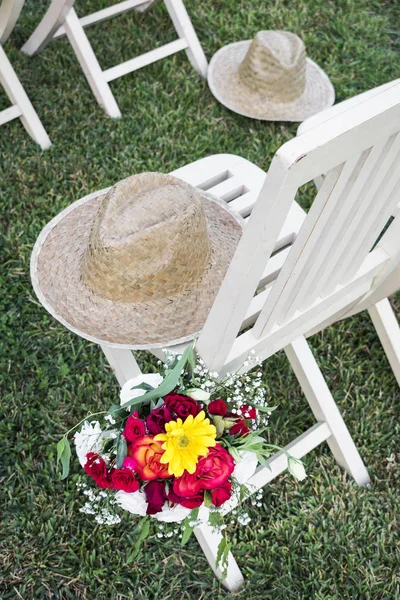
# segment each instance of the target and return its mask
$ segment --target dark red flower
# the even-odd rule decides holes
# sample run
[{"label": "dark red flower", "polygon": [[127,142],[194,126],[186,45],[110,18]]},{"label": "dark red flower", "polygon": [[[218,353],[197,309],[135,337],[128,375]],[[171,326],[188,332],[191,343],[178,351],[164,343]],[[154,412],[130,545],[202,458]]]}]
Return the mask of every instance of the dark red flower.
[{"label": "dark red flower", "polygon": [[212,501],[215,507],[219,507],[231,497],[232,485],[230,481],[226,481],[223,485],[216,489],[212,490]]},{"label": "dark red flower", "polygon": [[239,409],[242,416],[246,419],[256,419],[257,417],[257,410],[249,405],[244,405],[239,408]]},{"label": "dark red flower", "polygon": [[213,415],[217,415],[223,417],[226,415],[227,411],[227,406],[225,402],[221,399],[216,399],[209,404],[207,408],[208,412]]},{"label": "dark red flower", "polygon": [[84,466],[84,470],[89,476],[93,478],[97,486],[101,488],[107,488],[111,489],[113,486],[111,478],[113,469],[108,472],[106,463],[102,457],[96,453],[90,452],[86,455],[87,461]]},{"label": "dark red flower", "polygon": [[133,470],[127,467],[122,467],[124,468],[114,470],[111,477],[114,489],[118,490],[122,490],[129,493],[137,491],[140,487],[139,483],[136,478]]},{"label": "dark red flower", "polygon": [[134,442],[138,438],[142,437],[146,434],[146,430],[145,423],[141,420],[132,415],[128,417],[126,422],[125,427],[122,433],[127,441],[128,442]]},{"label": "dark red flower", "polygon": [[165,397],[164,402],[168,409],[178,417],[184,420],[190,415],[196,416],[201,410],[201,406],[194,400],[192,398],[174,393],[170,393]]},{"label": "dark red flower", "polygon": [[160,407],[151,411],[149,415],[146,420],[146,423],[149,433],[154,434],[165,433],[165,424],[171,420],[172,416],[170,411],[167,406],[164,405]]},{"label": "dark red flower", "polygon": [[175,504],[179,504],[187,508],[192,509],[199,507],[203,503],[204,499],[204,492],[201,492],[194,496],[190,497],[182,497],[175,493],[172,487],[170,487],[168,492],[167,497],[169,501]]},{"label": "dark red flower", "polygon": [[157,480],[153,480],[148,483],[144,488],[148,505],[146,513],[149,514],[155,514],[161,511],[164,504],[167,498],[165,491],[165,483]]},{"label": "dark red flower", "polygon": [[249,430],[249,429],[245,423],[244,420],[238,420],[229,431],[230,434],[235,435],[243,436],[248,434]]}]

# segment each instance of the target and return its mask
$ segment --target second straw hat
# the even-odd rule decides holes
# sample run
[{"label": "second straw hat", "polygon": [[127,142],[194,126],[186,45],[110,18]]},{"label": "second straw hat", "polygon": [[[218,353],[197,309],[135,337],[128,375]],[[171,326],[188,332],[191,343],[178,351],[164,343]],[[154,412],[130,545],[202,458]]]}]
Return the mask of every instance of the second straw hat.
[{"label": "second straw hat", "polygon": [[222,48],[213,56],[208,69],[208,82],[213,95],[224,105],[231,110],[245,116],[262,120],[279,121],[301,121],[332,105],[335,98],[334,88],[325,72],[307,56],[304,44],[298,36],[288,31],[259,31],[253,39],[230,44]]}]

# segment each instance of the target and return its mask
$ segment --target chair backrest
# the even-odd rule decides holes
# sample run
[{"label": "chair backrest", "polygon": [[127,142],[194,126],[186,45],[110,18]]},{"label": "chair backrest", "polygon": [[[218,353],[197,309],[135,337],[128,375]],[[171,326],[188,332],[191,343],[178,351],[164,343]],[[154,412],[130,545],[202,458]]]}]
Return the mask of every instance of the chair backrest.
[{"label": "chair backrest", "polygon": [[[263,187],[226,276],[198,341],[199,352],[214,370],[239,367],[252,348],[263,358],[282,348],[297,336],[302,335],[366,294],[398,265],[400,250],[400,218],[396,217],[377,242],[393,213],[400,195],[400,84],[334,117],[282,146],[273,159]],[[300,188],[321,175],[324,179],[301,229],[276,280],[260,291],[259,282],[289,210]],[[244,324],[248,330],[241,334]]]},{"label": "chair backrest", "polygon": [[0,1],[0,44],[3,45],[6,41],[11,33],[17,21],[23,6],[25,0],[4,0]]}]

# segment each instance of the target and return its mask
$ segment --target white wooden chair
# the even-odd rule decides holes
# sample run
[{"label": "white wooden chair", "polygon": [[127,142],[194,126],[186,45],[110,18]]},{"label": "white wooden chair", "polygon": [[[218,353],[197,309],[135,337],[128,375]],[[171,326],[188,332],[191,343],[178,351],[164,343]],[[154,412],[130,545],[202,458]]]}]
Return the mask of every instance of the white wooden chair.
[{"label": "white wooden chair", "polygon": [[9,108],[0,111],[0,125],[17,118],[21,119],[22,123],[29,134],[43,149],[47,149],[51,144],[50,140],[20,81],[11,64],[2,46],[8,38],[18,18],[25,0],[4,0],[0,5],[0,82],[4,89],[12,104]]},{"label": "white wooden chair", "polygon": [[[400,327],[390,303],[388,297],[400,289],[400,266],[385,279],[384,283],[364,298],[361,304],[357,303],[351,311],[346,313],[347,316],[367,309],[374,325],[397,381],[400,387]],[[391,88],[399,86],[400,79],[397,79],[348,99],[304,121],[298,128],[297,135],[302,134],[338,115],[352,108],[360,105],[369,99]],[[400,201],[393,211],[393,217],[400,212]],[[322,177],[316,181],[317,189],[322,182]]]},{"label": "white wooden chair", "polygon": [[[361,486],[370,483],[368,473],[305,337],[330,322],[368,306],[400,269],[400,215],[396,216],[374,246],[398,204],[400,191],[400,88],[397,84],[288,142],[278,150],[267,174],[249,161],[234,155],[217,155],[208,157],[176,170],[172,174],[225,200],[247,220],[241,240],[197,343],[197,348],[208,367],[222,376],[241,367],[252,349],[263,360],[284,349],[317,422],[285,448],[295,457],[301,458],[326,440],[339,465]],[[129,346],[111,346],[98,340],[120,384],[141,373]],[[248,483],[250,494],[261,488],[286,469],[287,461],[284,453],[279,452],[269,459],[270,470],[260,465]],[[195,534],[217,577],[221,578],[221,571],[214,567],[220,536],[205,524],[195,529]],[[324,175],[308,215],[298,206],[295,199],[300,187]],[[227,576],[221,583],[229,590],[236,590],[244,579],[233,557],[229,553]],[[236,506],[234,499],[223,506],[227,513]],[[168,349],[180,354],[185,346],[179,345]],[[161,350],[153,349],[153,354],[162,359],[166,358]]]},{"label": "white wooden chair", "polygon": [[182,0],[163,0],[178,35],[178,39],[106,70],[102,70],[97,58],[84,30],[85,27],[131,10],[143,11],[154,3],[147,0],[125,0],[89,15],[79,19],[74,8],[75,0],[52,0],[50,7],[40,23],[22,49],[25,54],[32,55],[41,50],[53,39],[66,35],[70,42],[96,99],[110,117],[119,118],[121,113],[109,84],[113,80],[184,49],[193,67],[202,77],[206,77],[208,67],[206,58]]}]

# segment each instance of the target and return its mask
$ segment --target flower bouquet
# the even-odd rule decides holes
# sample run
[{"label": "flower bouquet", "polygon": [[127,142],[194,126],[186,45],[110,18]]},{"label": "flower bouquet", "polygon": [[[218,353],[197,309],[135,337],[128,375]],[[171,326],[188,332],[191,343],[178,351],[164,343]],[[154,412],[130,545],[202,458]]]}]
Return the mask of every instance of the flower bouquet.
[{"label": "flower bouquet", "polygon": [[[81,511],[93,515],[98,523],[113,524],[121,520],[115,509],[119,507],[142,519],[141,529],[136,550],[150,531],[150,519],[156,524],[158,537],[170,537],[181,528],[182,542],[186,543],[195,527],[207,522],[220,531],[226,527],[222,517],[226,502],[241,500],[252,493],[250,480],[259,463],[268,466],[267,459],[277,446],[268,443],[262,435],[268,427],[269,416],[274,409],[267,404],[261,380],[262,374],[259,369],[243,374],[229,374],[222,382],[216,373],[210,373],[201,360],[195,361],[194,346],[189,346],[182,356],[169,355],[164,374],[143,374],[127,382],[121,390],[121,405],[113,405],[109,410],[89,416],[74,436],[76,449],[81,466],[95,485],[94,489],[85,482],[77,483],[87,498]],[[71,452],[67,432],[58,444],[58,459],[62,464],[64,478],[68,475]],[[300,480],[306,476],[301,461],[287,454],[289,471]],[[219,554],[222,570],[226,567],[229,543],[223,536]],[[100,414],[104,416],[104,426],[93,418]],[[259,361],[249,356],[250,366],[256,367]],[[247,523],[247,515],[240,515],[240,523]],[[167,523],[173,528],[167,531]]]}]

